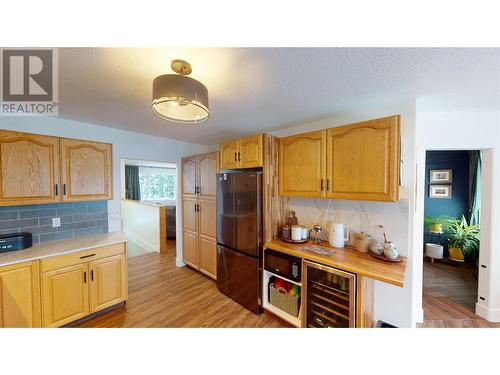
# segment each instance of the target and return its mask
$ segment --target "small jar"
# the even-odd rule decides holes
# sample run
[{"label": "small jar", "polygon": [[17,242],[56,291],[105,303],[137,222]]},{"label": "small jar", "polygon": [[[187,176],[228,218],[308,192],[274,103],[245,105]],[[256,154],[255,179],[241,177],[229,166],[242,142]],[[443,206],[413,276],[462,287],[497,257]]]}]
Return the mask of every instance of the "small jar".
[{"label": "small jar", "polygon": [[288,225],[284,225],[282,229],[282,238],[286,239],[290,239],[291,237],[291,230],[289,226]]},{"label": "small jar", "polygon": [[306,227],[305,226],[301,226],[301,238],[302,240],[306,240],[308,237],[308,231]]},{"label": "small jar", "polygon": [[292,225],[291,234],[291,239],[295,241],[300,241],[302,238],[302,227],[298,225]]}]

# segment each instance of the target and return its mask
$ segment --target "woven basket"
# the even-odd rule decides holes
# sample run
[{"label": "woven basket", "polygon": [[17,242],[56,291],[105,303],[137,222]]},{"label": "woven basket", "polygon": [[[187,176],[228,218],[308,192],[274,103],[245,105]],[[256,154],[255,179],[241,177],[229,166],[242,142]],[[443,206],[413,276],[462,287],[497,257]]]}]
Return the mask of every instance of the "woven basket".
[{"label": "woven basket", "polygon": [[275,306],[293,316],[297,318],[299,314],[300,302],[300,296],[291,296],[287,294],[280,293],[278,289],[274,287],[274,283],[269,286],[269,291],[270,303]]}]

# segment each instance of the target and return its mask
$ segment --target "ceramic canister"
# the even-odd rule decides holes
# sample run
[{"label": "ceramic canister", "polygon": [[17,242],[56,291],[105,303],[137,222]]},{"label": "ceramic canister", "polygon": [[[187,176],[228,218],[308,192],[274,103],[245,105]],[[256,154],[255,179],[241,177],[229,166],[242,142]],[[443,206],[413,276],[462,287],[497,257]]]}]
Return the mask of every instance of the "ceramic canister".
[{"label": "ceramic canister", "polygon": [[289,226],[288,225],[284,225],[282,229],[282,237],[285,239],[290,239],[291,235],[291,230]]},{"label": "ceramic canister", "polygon": [[302,238],[302,227],[298,225],[292,225],[291,235],[291,239],[297,241],[301,240]]},{"label": "ceramic canister", "polygon": [[301,234],[301,239],[304,240],[308,238],[308,231],[306,227],[304,226],[302,226],[301,229],[302,233]]}]

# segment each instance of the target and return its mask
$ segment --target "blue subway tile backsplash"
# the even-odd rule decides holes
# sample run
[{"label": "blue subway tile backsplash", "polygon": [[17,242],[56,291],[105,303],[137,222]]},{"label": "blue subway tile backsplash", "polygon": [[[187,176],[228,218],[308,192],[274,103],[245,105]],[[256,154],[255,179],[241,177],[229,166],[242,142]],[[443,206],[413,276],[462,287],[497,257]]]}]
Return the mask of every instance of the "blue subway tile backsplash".
[{"label": "blue subway tile backsplash", "polygon": [[[94,202],[82,202],[38,205],[12,206],[0,207],[0,235],[9,233],[30,232],[33,234],[33,243],[65,239],[72,239],[88,235],[92,235],[108,232],[108,220],[107,201],[96,201]],[[52,227],[52,218],[59,217],[61,220],[61,226],[57,228]]]}]

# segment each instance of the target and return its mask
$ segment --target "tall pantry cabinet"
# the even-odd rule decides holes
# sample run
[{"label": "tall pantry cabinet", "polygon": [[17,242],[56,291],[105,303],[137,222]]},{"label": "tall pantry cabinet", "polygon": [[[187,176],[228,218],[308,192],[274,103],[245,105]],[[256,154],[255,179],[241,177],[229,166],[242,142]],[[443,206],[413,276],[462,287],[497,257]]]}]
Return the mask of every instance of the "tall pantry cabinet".
[{"label": "tall pantry cabinet", "polygon": [[183,234],[182,238],[183,246],[183,260],[187,264],[212,278],[216,279],[216,175],[219,169],[219,152],[214,152],[182,158],[182,198]]}]

